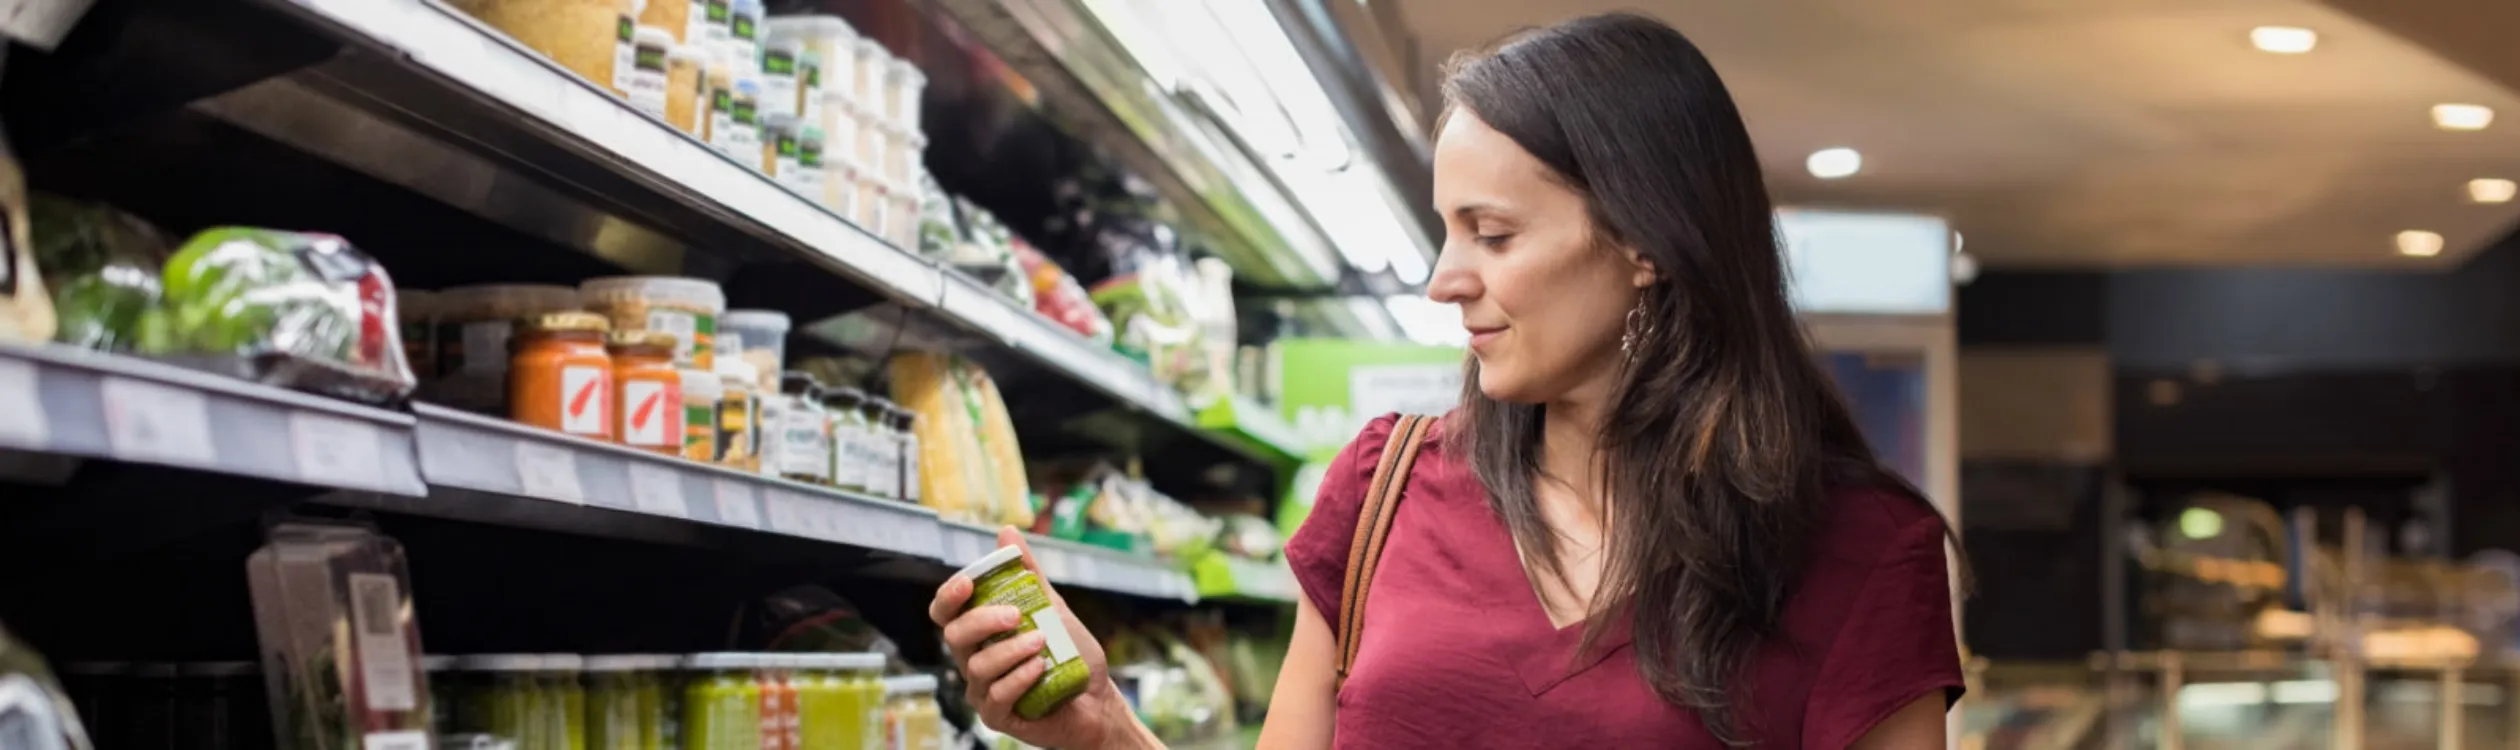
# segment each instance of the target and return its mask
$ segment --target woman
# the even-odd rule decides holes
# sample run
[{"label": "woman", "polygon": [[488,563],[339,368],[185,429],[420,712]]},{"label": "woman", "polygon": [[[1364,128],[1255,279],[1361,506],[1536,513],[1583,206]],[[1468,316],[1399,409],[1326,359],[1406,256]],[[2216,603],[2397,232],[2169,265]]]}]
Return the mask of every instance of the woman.
[{"label": "woman", "polygon": [[[1260,742],[1269,749],[1419,747],[1944,748],[1944,712],[1962,690],[1944,553],[1945,523],[1911,488],[1880,466],[1803,338],[1788,303],[1771,206],[1746,128],[1708,61],[1678,32],[1644,17],[1609,14],[1526,33],[1451,66],[1434,162],[1435,198],[1448,230],[1429,295],[1461,307],[1472,353],[1462,405],[1439,422],[1410,474],[1363,612],[1359,652],[1345,684],[1337,683],[1333,626],[1360,504],[1394,420],[1377,419],[1331,465],[1314,510],[1285,553],[1305,593]],[[1042,672],[1037,633],[981,648],[981,642],[1014,626],[1012,609],[983,607],[958,615],[971,583],[958,577],[942,586],[930,609],[970,685],[969,696],[989,725],[1038,745],[1066,748],[1156,748],[1102,672],[1101,654],[1081,627],[1069,627],[1098,673],[1088,694],[1038,722],[1014,719],[1008,707]]]}]

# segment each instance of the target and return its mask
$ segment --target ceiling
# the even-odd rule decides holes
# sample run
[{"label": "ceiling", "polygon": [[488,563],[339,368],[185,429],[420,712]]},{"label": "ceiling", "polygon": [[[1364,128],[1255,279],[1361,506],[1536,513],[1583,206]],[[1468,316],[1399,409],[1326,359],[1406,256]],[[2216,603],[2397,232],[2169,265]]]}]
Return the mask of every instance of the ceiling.
[{"label": "ceiling", "polygon": [[[1616,2],[1609,0],[1369,0],[1395,3],[1417,46],[1420,71],[1514,29],[1596,12],[1638,8],[1672,23],[1706,50],[1740,103],[1780,203],[1916,210],[1944,215],[1964,234],[1966,250],[1991,266],[2034,267],[2209,265],[2314,265],[2442,268],[2509,233],[2520,204],[2472,205],[2464,197],[2471,177],[2520,177],[2520,98],[2488,75],[2520,85],[2520,47],[2509,40],[2518,23],[2480,23],[2467,6],[2511,6],[2489,12],[2520,17],[2520,4],[2505,0],[2194,0],[1809,0]],[[2258,25],[2300,25],[2320,32],[2319,46],[2308,55],[2272,55],[2252,48],[2248,30]],[[2489,105],[2501,116],[2482,133],[2434,129],[2429,109],[2444,101]],[[1802,167],[1810,152],[1839,145],[1862,152],[1863,172],[1837,182],[1814,179]],[[2447,247],[2436,259],[2399,257],[2393,238],[2407,228],[2439,232]]]}]

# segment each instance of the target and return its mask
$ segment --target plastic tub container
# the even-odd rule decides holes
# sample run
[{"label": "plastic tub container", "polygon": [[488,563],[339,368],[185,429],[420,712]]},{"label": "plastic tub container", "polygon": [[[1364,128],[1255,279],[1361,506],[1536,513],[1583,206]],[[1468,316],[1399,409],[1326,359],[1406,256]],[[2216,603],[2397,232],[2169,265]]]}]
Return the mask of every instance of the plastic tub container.
[{"label": "plastic tub container", "polygon": [[659,276],[627,276],[591,279],[580,285],[579,294],[587,309],[607,316],[614,330],[664,332],[676,337],[676,363],[707,369],[713,367],[716,319],[725,309],[724,293],[716,283],[701,279]]},{"label": "plastic tub container", "polygon": [[927,78],[921,70],[909,60],[895,58],[885,70],[883,106],[886,120],[905,131],[915,133],[921,131],[920,107]]},{"label": "plastic tub container", "polygon": [[701,47],[689,44],[678,44],[668,50],[664,119],[675,128],[692,135],[703,135],[701,111],[707,88],[705,77],[706,58]]},{"label": "plastic tub container", "polygon": [[887,237],[886,224],[890,201],[890,186],[876,174],[868,173],[861,162],[857,181],[858,189],[852,221],[869,234],[881,238]]},{"label": "plastic tub container", "polygon": [[915,185],[917,176],[924,171],[923,153],[929,142],[924,135],[895,127],[888,135],[883,177],[900,185]]},{"label": "plastic tub container", "polygon": [[422,395],[432,402],[479,413],[502,414],[509,412],[507,397],[511,342],[517,321],[551,313],[577,310],[581,303],[574,288],[554,285],[485,285],[449,289],[438,293],[432,304],[437,378],[423,384]]},{"label": "plastic tub container", "polygon": [[800,127],[796,143],[796,163],[793,173],[783,172],[781,182],[798,195],[819,203],[827,193],[824,184],[828,177],[825,134],[818,126],[806,125]]},{"label": "plastic tub container", "polygon": [[[836,91],[844,95],[850,94],[854,85],[856,60],[854,46],[860,36],[843,18],[827,15],[793,15],[770,18],[768,22],[773,32],[786,35],[798,40],[802,54],[812,57],[819,65],[819,80],[808,82],[817,88],[809,93],[816,96]],[[800,108],[811,117],[823,104],[801,96]]]},{"label": "plastic tub container", "polygon": [[861,172],[854,159],[843,153],[825,160],[823,204],[833,213],[853,223],[858,221],[857,201]]},{"label": "plastic tub container", "polygon": [[936,700],[938,681],[934,675],[917,674],[884,678],[882,682],[885,698],[883,714],[885,736],[882,747],[912,750],[942,750],[946,747],[941,709]]},{"label": "plastic tub container", "polygon": [[717,429],[721,402],[724,397],[724,384],[713,371],[684,368],[677,372],[680,383],[683,433],[680,442],[680,454],[687,459],[704,463],[717,461]]},{"label": "plastic tub container", "polygon": [[1065,619],[1038,576],[1023,564],[1021,549],[1010,545],[990,552],[957,572],[973,581],[973,593],[963,609],[995,605],[1013,606],[1022,613],[1017,628],[987,640],[983,646],[1026,632],[1041,632],[1046,641],[1042,654],[1052,665],[1016,702],[1016,713],[1024,719],[1039,719],[1086,691],[1091,674],[1066,626]]},{"label": "plastic tub container", "polygon": [[883,165],[884,153],[888,147],[889,127],[873,107],[862,101],[853,101],[852,106],[856,122],[853,154],[861,168],[871,172],[880,170]]},{"label": "plastic tub container", "polygon": [[776,373],[784,371],[785,339],[792,327],[792,320],[786,313],[770,310],[745,309],[728,311],[718,320],[722,353],[738,357],[762,372]]},{"label": "plastic tub container", "polygon": [[915,251],[918,246],[918,234],[921,221],[921,191],[911,187],[912,183],[904,182],[893,184],[892,203],[886,215],[893,219],[887,226],[886,239],[902,249]]}]

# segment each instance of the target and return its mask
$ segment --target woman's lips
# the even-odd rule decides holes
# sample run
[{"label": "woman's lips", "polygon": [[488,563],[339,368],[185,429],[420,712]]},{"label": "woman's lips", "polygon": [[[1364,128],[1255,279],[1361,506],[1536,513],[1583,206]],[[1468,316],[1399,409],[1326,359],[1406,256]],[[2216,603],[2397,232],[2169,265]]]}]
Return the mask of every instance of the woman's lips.
[{"label": "woman's lips", "polygon": [[1478,328],[1469,328],[1470,335],[1469,346],[1474,349],[1480,349],[1499,338],[1507,329],[1506,327]]}]

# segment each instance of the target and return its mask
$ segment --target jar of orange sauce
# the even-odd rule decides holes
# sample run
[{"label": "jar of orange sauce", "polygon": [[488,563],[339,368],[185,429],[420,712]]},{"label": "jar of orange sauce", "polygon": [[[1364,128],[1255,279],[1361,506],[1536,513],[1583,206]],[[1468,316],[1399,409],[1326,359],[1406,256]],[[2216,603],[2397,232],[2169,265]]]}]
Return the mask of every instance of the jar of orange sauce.
[{"label": "jar of orange sauce", "polygon": [[614,400],[612,362],[604,345],[610,322],[602,315],[588,312],[569,311],[541,315],[521,320],[512,340],[509,373],[509,400],[511,417],[518,422],[598,440],[612,440]]},{"label": "jar of orange sauce", "polygon": [[661,331],[611,331],[605,346],[612,362],[612,377],[617,391],[615,441],[627,446],[668,455],[681,456],[683,442],[681,373],[674,360],[679,339],[673,334]]}]

